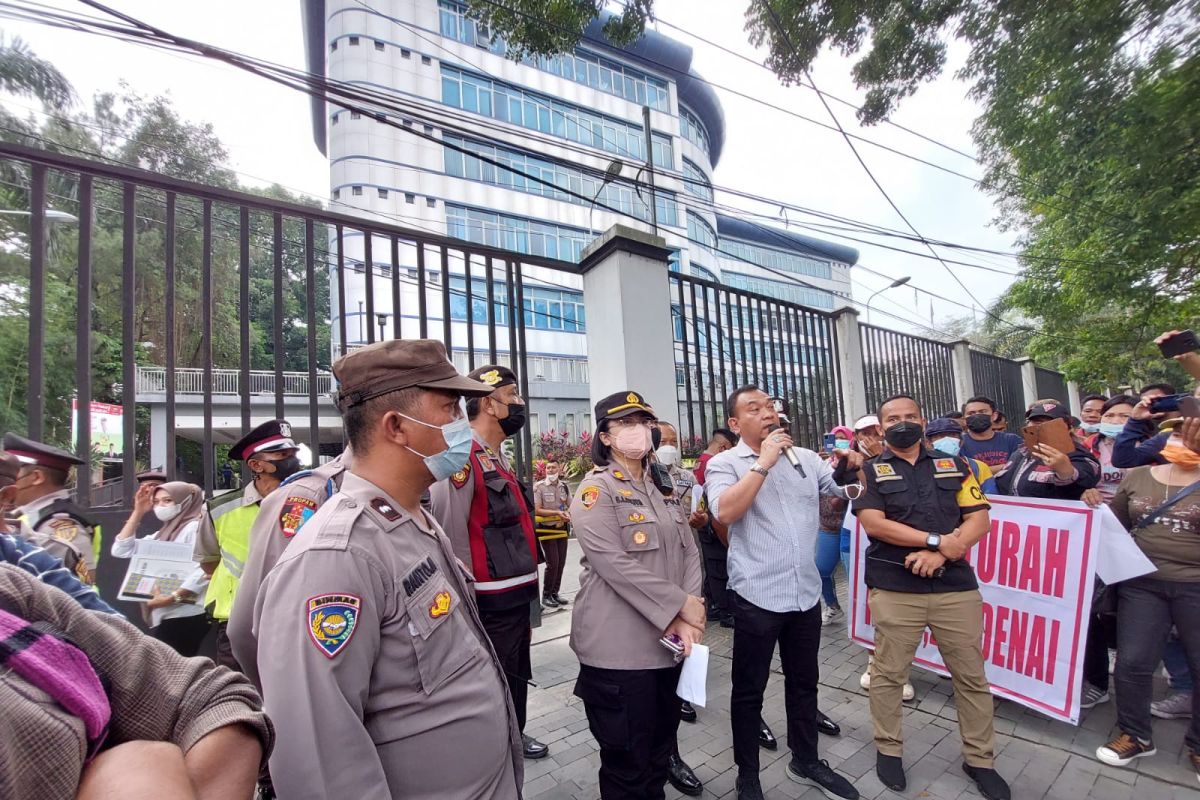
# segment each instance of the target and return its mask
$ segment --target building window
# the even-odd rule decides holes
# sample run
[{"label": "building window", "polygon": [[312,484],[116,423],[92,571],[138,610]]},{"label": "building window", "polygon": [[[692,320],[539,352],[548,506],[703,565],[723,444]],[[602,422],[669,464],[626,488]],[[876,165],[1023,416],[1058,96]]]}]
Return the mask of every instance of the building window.
[{"label": "building window", "polygon": [[557,413],[548,413],[548,426],[547,430],[550,432],[555,432],[558,430]]},{"label": "building window", "polygon": [[711,159],[711,148],[708,134],[698,117],[686,108],[680,106],[680,130],[683,137],[697,146]]},{"label": "building window", "polygon": [[379,199],[387,199],[389,194],[388,190],[383,188],[378,188],[377,190]]},{"label": "building window", "polygon": [[359,36],[348,36],[348,44],[351,46],[358,46],[360,42]]},{"label": "building window", "polygon": [[711,184],[704,172],[695,164],[687,158],[683,158],[684,189],[688,193],[705,201],[710,204],[714,202],[714,194]]},{"label": "building window", "polygon": [[564,414],[562,422],[562,430],[567,433],[568,440],[575,441],[577,433],[575,423],[575,415],[573,414]]},{"label": "building window", "polygon": [[431,65],[432,61],[431,57],[423,55],[422,54],[421,61],[423,65]]},{"label": "building window", "polygon": [[[722,240],[721,248],[724,255],[768,268],[826,279],[832,278],[831,262],[799,254],[736,239],[727,238]],[[783,234],[779,234],[782,243],[786,241]]]},{"label": "building window", "polygon": [[360,119],[362,117],[361,116],[360,112],[356,111],[351,111],[350,115],[352,120]]},{"label": "building window", "polygon": [[384,52],[385,46],[384,42],[378,40],[374,40],[373,44],[376,51]]},{"label": "building window", "polygon": [[352,186],[352,196],[361,196],[363,193],[363,186]]},{"label": "building window", "polygon": [[339,114],[336,113],[331,116],[331,122],[333,125],[337,125],[339,121]]},{"label": "building window", "polygon": [[436,208],[436,198],[426,198],[426,204],[428,208]]},{"label": "building window", "polygon": [[691,242],[711,252],[717,249],[717,236],[712,227],[698,215],[688,210],[687,215],[687,223],[688,237]]},{"label": "building window", "polygon": [[407,59],[411,59],[411,51],[407,49],[401,48],[401,54],[402,58]]},{"label": "building window", "polygon": [[433,134],[434,130],[434,128],[430,125],[424,125],[424,133],[429,134]]},{"label": "building window", "polygon": [[[645,132],[642,127],[516,87],[467,72],[442,64],[442,102],[447,105],[610,152],[635,161],[645,161]],[[674,170],[674,155],[671,137],[655,132],[652,136],[652,148],[655,165]]]},{"label": "building window", "polygon": [[340,199],[340,189],[333,189],[332,194],[333,199],[338,200],[336,199]]},{"label": "building window", "polygon": [[411,120],[406,119],[402,121],[402,123],[403,127],[407,128],[411,128],[413,124]]},{"label": "building window", "polygon": [[[573,52],[552,56],[527,56],[521,59],[523,64],[622,98],[638,105],[648,105],[653,109],[670,112],[670,96],[668,82],[649,75],[637,69],[583,49],[577,49]],[[503,56],[508,51],[502,37],[492,37],[486,27],[467,16],[465,4],[449,0],[439,0],[440,31],[443,36],[488,50]]]},{"label": "building window", "polygon": [[335,40],[330,43],[330,52],[333,52],[337,50],[338,45],[336,40]]},{"label": "building window", "polygon": [[405,193],[405,200],[407,204],[415,204],[415,194],[411,193]]},{"label": "building window", "polygon": [[446,204],[447,232],[451,237],[532,255],[577,262],[585,246],[592,238],[588,232],[579,229],[461,206]]},{"label": "building window", "polygon": [[758,293],[789,302],[817,308],[830,309],[834,308],[834,297],[831,292],[807,287],[791,282],[745,275],[727,270],[724,273],[724,283],[731,287]]},{"label": "building window", "polygon": [[[644,221],[652,219],[648,204],[649,192],[644,189],[639,196],[633,185],[616,181],[603,184],[602,179],[578,169],[547,161],[533,154],[450,135],[444,133],[444,168],[448,175],[494,185],[585,206],[593,197],[601,208],[606,206]],[[680,227],[678,204],[674,193],[658,189],[655,194],[658,222],[669,227]]]}]

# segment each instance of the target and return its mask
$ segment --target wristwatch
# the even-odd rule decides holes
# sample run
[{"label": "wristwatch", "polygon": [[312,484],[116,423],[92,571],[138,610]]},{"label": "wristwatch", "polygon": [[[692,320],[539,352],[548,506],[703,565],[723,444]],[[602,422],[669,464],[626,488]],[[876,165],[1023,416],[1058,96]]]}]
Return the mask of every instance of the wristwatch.
[{"label": "wristwatch", "polygon": [[750,471],[759,474],[765,478],[769,476],[769,470],[757,462],[751,466]]},{"label": "wristwatch", "polygon": [[182,596],[176,591],[172,593],[173,603],[177,605],[183,603]]},{"label": "wristwatch", "polygon": [[929,550],[934,551],[939,550],[940,546],[941,535],[936,533],[927,533],[925,548]]}]

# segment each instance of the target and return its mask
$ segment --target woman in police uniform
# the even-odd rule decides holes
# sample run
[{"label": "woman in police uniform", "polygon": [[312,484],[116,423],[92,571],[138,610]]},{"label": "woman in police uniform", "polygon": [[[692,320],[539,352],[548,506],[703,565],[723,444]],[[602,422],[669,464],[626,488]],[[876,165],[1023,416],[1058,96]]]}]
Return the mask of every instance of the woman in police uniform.
[{"label": "woman in police uniform", "polygon": [[665,497],[654,485],[648,467],[655,413],[639,393],[624,390],[602,400],[594,407],[597,424],[592,453],[596,468],[583,479],[569,510],[575,534],[583,553],[581,583],[572,620],[571,645],[582,665],[574,693],[583,700],[592,734],[601,748],[599,783],[602,800],[654,800],[663,798],[668,766],[680,717],[680,701],[675,693],[681,667],[659,639],[673,634],[682,640],[685,655],[702,637],[705,618],[701,590],[701,567],[697,547],[687,521],[688,514],[677,499]]}]

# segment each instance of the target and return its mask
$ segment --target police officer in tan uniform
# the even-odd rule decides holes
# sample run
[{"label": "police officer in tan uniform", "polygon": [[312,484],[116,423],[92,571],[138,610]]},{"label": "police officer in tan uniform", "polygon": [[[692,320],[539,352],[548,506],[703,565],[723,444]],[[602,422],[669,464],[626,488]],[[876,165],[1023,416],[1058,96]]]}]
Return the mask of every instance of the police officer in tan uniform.
[{"label": "police officer in tan uniform", "polygon": [[680,665],[659,640],[666,635],[677,636],[686,655],[702,637],[705,620],[698,549],[688,523],[688,514],[676,497],[665,497],[652,480],[648,467],[655,413],[639,393],[623,390],[598,402],[595,408],[597,427],[592,454],[596,468],[584,478],[569,510],[575,534],[583,553],[581,583],[573,615],[570,644],[581,664],[574,693],[583,700],[592,734],[600,746],[599,784],[602,800],[653,800],[662,799],[680,717],[680,701],[676,694]]},{"label": "police officer in tan uniform", "polygon": [[472,439],[460,398],[491,394],[492,388],[458,375],[440,342],[432,340],[393,340],[361,348],[339,359],[332,368],[339,385],[338,403],[353,452],[353,465],[342,477],[341,490],[307,521],[261,585],[256,602],[253,632],[265,657],[257,661],[266,707],[280,735],[269,769],[279,796],[289,799],[384,800],[388,798],[512,800],[521,796],[523,769],[519,734],[504,675],[479,618],[470,582],[437,522],[421,508],[420,495],[436,481],[447,478],[466,464]]},{"label": "police officer in tan uniform", "polygon": [[67,451],[9,432],[3,436],[3,450],[16,457],[21,464],[21,470],[15,485],[15,501],[22,520],[33,534],[30,540],[67,563],[75,565],[73,569],[82,582],[92,584],[95,579],[96,560],[93,539],[97,527],[83,510],[72,502],[72,492],[66,487],[74,467],[84,462]]},{"label": "police officer in tan uniform", "polygon": [[562,466],[553,455],[545,463],[545,478],[535,483],[533,490],[535,510],[535,529],[547,562],[542,595],[542,606],[548,610],[557,610],[569,605],[569,601],[560,594],[561,582],[566,563],[568,540],[570,532],[570,517],[567,510],[572,498],[567,484],[562,478]]}]

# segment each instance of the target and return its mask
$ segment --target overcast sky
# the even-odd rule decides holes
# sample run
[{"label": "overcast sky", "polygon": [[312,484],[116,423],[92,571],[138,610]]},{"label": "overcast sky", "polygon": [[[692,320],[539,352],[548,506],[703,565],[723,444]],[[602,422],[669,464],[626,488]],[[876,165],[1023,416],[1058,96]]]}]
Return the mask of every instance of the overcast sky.
[{"label": "overcast sky", "polygon": [[[83,99],[103,90],[116,90],[122,80],[144,95],[168,94],[184,117],[211,123],[231,153],[231,165],[246,183],[275,183],[325,200],[328,196],[328,165],[312,142],[308,97],[214,62],[71,32],[2,20],[0,24],[7,36],[18,35],[65,73]],[[906,227],[872,183],[839,134],[717,88],[727,120],[726,140],[715,184],[898,230]],[[286,65],[304,68],[299,1],[295,0],[208,0],[204,3],[154,0],[112,0],[111,6],[174,33]],[[990,197],[971,182],[860,142],[858,151],[897,205],[925,237],[1011,252],[1015,235],[999,231],[991,224],[996,212]],[[730,0],[658,0],[659,31],[693,45],[695,69],[704,77],[800,115],[828,123],[828,115],[811,89],[782,86],[768,71],[682,34],[667,22],[761,62],[743,30],[743,3]],[[969,306],[972,301],[938,261],[840,239],[831,232],[794,229],[858,247],[862,268],[852,270],[855,298],[861,303],[892,278],[911,276],[912,285]],[[968,130],[979,109],[965,97],[967,86],[946,76],[906,101],[893,120],[959,149],[974,152]],[[978,163],[886,125],[860,129],[849,107],[832,105],[846,130],[968,175],[982,174]],[[903,286],[883,293],[872,306],[929,325],[931,307],[936,326],[970,311]],[[861,97],[849,76],[853,60],[828,52],[818,62],[812,77],[823,91],[857,102]],[[990,304],[1012,280],[1004,274],[950,265],[978,299]],[[1015,272],[1016,262],[1011,258],[944,250],[945,257]],[[756,206],[718,192],[718,202],[775,215],[779,209],[766,205]],[[873,321],[884,327],[907,328],[896,319],[878,313]],[[921,244],[891,239],[892,245],[927,254]],[[83,4],[49,0],[60,7],[92,14]],[[790,211],[791,222],[815,221]]]}]

